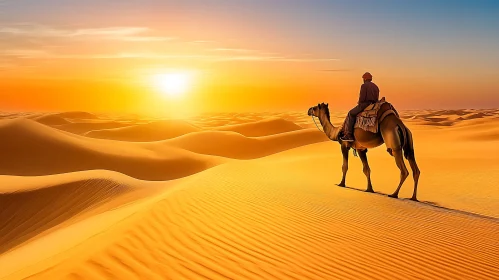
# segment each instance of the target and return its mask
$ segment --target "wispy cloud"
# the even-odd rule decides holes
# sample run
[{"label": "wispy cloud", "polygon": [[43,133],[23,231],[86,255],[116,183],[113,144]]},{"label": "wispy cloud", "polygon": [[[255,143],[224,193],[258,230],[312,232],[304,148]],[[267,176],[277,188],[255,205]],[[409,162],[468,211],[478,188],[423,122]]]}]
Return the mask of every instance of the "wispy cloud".
[{"label": "wispy cloud", "polygon": [[8,34],[16,36],[23,36],[37,38],[68,38],[73,39],[94,37],[98,39],[134,41],[168,41],[175,38],[169,37],[148,36],[142,35],[153,30],[145,27],[114,27],[94,28],[72,29],[56,28],[43,25],[28,23],[22,23],[20,24],[15,24],[8,26],[0,27],[0,34]]},{"label": "wispy cloud", "polygon": [[[162,59],[174,59],[195,60],[211,62],[228,62],[232,61],[249,62],[263,62],[267,61],[278,62],[292,62],[296,63],[319,62],[336,61],[336,58],[314,58],[310,55],[301,57],[272,53],[253,49],[239,48],[216,47],[217,42],[204,40],[196,41],[183,41],[174,37],[166,36],[157,36],[154,30],[147,27],[118,27],[84,28],[73,29],[49,26],[31,23],[17,23],[0,27],[0,38],[7,36],[17,36],[22,37],[8,49],[0,50],[0,57],[8,57],[22,59],[31,59],[35,58],[48,59]],[[94,53],[81,53],[67,54],[67,50],[63,53],[59,53],[53,48],[48,48],[52,39],[57,39],[59,45],[64,46],[64,40],[68,40],[68,44],[72,40],[94,40],[98,42],[102,40],[118,40],[130,42],[159,42],[175,40],[179,44],[209,44],[214,47],[206,48],[200,47],[199,54],[179,53],[131,52],[126,52],[126,46],[121,46],[114,52],[99,53],[96,48]],[[41,49],[36,49],[32,43],[18,43],[23,42],[38,42],[34,44]],[[16,42],[16,40],[9,40],[9,42]]]},{"label": "wispy cloud", "polygon": [[318,71],[327,72],[343,72],[352,71],[349,69],[323,69]]},{"label": "wispy cloud", "polygon": [[214,48],[212,49],[208,49],[208,51],[219,52],[224,52],[241,53],[246,53],[259,52],[256,50],[246,49],[228,48]]},{"label": "wispy cloud", "polygon": [[2,56],[7,57],[28,58],[39,58],[44,57],[49,55],[46,51],[40,50],[20,49],[14,49],[10,50],[0,50],[0,57]]},{"label": "wispy cloud", "polygon": [[123,41],[140,42],[152,42],[171,41],[178,39],[174,37],[169,37],[141,36],[135,36],[131,37],[127,37],[121,38]]},{"label": "wispy cloud", "polygon": [[49,53],[44,51],[30,50],[4,50],[0,52],[0,56],[12,56],[20,58],[36,58],[59,59],[140,59],[194,59],[214,62],[235,61],[264,61],[287,62],[306,62],[335,61],[338,59],[328,58],[321,59],[299,58],[275,56],[262,56],[256,55],[252,56],[246,55],[247,56],[229,55],[204,55],[182,54],[171,54],[149,53],[126,53],[104,54],[86,54],[82,55],[76,54],[61,54]]},{"label": "wispy cloud", "polygon": [[215,43],[215,41],[205,40],[194,40],[196,41],[192,41],[188,43],[199,44],[204,44]]},{"label": "wispy cloud", "polygon": [[134,35],[145,32],[150,30],[149,28],[139,27],[110,27],[106,28],[100,28],[82,29],[78,29],[73,31],[69,31],[68,34],[70,36],[125,36]]},{"label": "wispy cloud", "polygon": [[15,24],[17,25],[5,26],[0,28],[0,33],[20,36],[41,37],[51,37],[64,36],[68,35],[68,33],[52,28],[39,25],[33,25]]},{"label": "wispy cloud", "polygon": [[305,57],[299,57],[283,56],[279,54],[275,53],[271,53],[258,50],[251,49],[235,48],[213,48],[207,50],[211,52],[225,53],[222,55],[218,55],[210,56],[213,60],[218,61],[267,61],[290,62],[314,62],[335,61],[339,59],[334,58],[314,58],[309,55]]},{"label": "wispy cloud", "polygon": [[301,58],[293,57],[275,56],[253,55],[247,55],[245,56],[213,56],[216,61],[264,61],[287,62],[317,62],[334,61],[339,60],[334,58]]}]

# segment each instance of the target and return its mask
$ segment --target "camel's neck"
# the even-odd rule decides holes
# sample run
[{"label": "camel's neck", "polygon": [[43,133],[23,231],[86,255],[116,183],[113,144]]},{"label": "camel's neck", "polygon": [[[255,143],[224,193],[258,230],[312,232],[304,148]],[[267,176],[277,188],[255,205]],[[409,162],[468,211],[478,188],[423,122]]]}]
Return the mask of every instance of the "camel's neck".
[{"label": "camel's neck", "polygon": [[319,117],[320,122],[323,128],[324,132],[328,138],[334,141],[338,141],[338,136],[340,128],[333,125],[331,123],[328,119],[326,115],[327,114],[321,114]]}]

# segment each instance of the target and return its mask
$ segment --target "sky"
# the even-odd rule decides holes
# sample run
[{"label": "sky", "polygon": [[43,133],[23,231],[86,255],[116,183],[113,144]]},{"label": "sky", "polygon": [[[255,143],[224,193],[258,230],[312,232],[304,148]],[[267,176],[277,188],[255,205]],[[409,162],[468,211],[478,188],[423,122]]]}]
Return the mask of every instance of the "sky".
[{"label": "sky", "polygon": [[[0,0],[0,111],[58,111],[77,110],[103,112],[120,112],[162,115],[225,111],[271,111],[304,110],[320,102],[328,102],[332,109],[345,110],[356,105],[364,71],[370,71],[383,96],[398,109],[412,109],[499,108],[499,1],[399,1],[251,0],[200,0],[166,1],[154,0],[108,1],[86,0]],[[184,93],[175,97],[167,96],[154,81],[154,77],[169,73],[184,73],[189,76],[189,85]]]}]

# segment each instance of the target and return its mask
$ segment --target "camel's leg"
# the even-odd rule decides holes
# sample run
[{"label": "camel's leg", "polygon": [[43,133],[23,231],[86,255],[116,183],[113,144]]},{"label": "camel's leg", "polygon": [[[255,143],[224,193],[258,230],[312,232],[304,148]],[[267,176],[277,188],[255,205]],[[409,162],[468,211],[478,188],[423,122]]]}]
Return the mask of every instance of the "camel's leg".
[{"label": "camel's leg", "polygon": [[368,163],[367,154],[367,149],[365,150],[359,151],[359,156],[363,164],[363,171],[367,178],[368,183],[367,187],[366,192],[374,192],[373,188],[371,183],[370,174],[371,171]]},{"label": "camel's leg", "polygon": [[417,192],[419,176],[420,176],[420,171],[417,165],[415,158],[413,156],[411,157],[410,157],[408,161],[409,161],[412,170],[414,181],[414,188],[413,195],[411,199],[411,200],[416,201],[418,201],[417,196]]},{"label": "camel's leg", "polygon": [[347,146],[342,145],[341,148],[343,157],[343,161],[342,170],[343,174],[342,181],[337,186],[346,187],[345,180],[346,182],[346,176],[348,169],[348,163],[349,149],[351,149]]},{"label": "camel's leg", "polygon": [[394,198],[398,198],[398,195],[401,187],[404,182],[408,176],[409,174],[404,162],[402,150],[400,149],[396,149],[398,150],[393,150],[393,155],[394,155],[397,166],[400,170],[401,171],[400,182],[395,192],[389,196]]}]

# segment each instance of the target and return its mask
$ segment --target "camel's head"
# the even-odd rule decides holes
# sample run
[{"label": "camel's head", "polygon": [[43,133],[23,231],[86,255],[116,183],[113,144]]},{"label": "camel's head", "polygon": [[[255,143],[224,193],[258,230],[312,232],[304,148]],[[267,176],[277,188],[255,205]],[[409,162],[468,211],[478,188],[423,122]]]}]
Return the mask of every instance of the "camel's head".
[{"label": "camel's head", "polygon": [[328,121],[330,119],[329,112],[328,104],[326,103],[321,103],[316,106],[312,107],[308,110],[308,114],[309,116],[320,117],[321,114],[326,114]]}]

